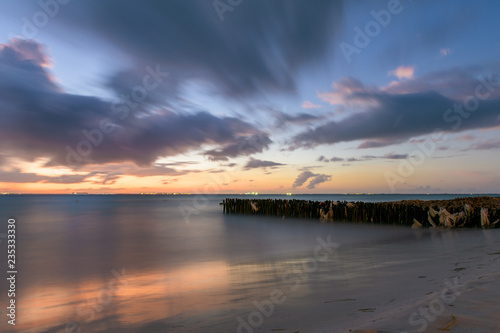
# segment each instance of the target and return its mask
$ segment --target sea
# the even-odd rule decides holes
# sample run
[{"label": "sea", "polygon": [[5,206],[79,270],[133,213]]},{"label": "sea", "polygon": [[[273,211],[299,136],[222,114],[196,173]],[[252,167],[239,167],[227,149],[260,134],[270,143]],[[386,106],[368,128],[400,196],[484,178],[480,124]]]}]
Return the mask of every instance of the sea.
[{"label": "sea", "polygon": [[[220,204],[224,198],[273,198],[380,202],[407,199],[437,200],[478,195],[455,194],[423,195],[380,194],[290,195],[201,195],[0,195],[0,276],[0,332],[124,332],[309,332],[336,332],[336,328],[357,321],[363,313],[349,308],[337,301],[353,300],[377,290],[376,283],[388,283],[394,271],[383,268],[395,264],[403,272],[412,262],[427,260],[432,264],[428,249],[441,255],[454,255],[463,248],[469,239],[490,244],[496,239],[480,230],[450,231],[416,231],[407,227],[350,223],[321,223],[317,220],[224,214]],[[410,243],[423,246],[420,252],[403,254],[393,250]],[[7,267],[8,245],[15,245],[15,262]],[[9,224],[15,224],[15,243],[11,241]],[[332,308],[326,312],[313,310],[322,306]]]}]

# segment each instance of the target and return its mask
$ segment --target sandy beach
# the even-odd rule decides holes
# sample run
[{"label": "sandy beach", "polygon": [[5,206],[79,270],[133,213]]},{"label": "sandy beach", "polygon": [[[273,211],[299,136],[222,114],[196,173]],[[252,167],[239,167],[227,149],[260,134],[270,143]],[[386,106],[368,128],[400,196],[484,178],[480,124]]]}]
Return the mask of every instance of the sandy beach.
[{"label": "sandy beach", "polygon": [[[354,311],[349,314],[356,318],[355,322],[330,329],[325,326],[311,332],[351,332],[355,333],[396,332],[406,333],[421,332],[497,332],[499,327],[498,314],[500,307],[500,248],[497,244],[500,239],[500,233],[493,230],[480,232],[468,231],[470,238],[455,251],[447,253],[434,253],[431,246],[424,255],[429,259],[402,267],[396,263],[385,268],[395,274],[387,281],[378,284],[376,293],[363,299],[355,308],[368,309],[357,313]],[[421,246],[399,248],[402,255],[421,250]],[[448,236],[446,230],[439,235],[445,243]]]},{"label": "sandy beach", "polygon": [[[388,242],[370,253],[369,244],[364,247],[365,253],[357,253],[357,249],[339,247],[331,261],[320,264],[318,271],[308,275],[296,291],[288,291],[288,300],[282,305],[277,305],[273,314],[263,320],[262,325],[249,330],[241,326],[237,329],[227,327],[227,332],[263,332],[362,333],[377,333],[456,332],[496,332],[498,328],[498,310],[500,306],[500,232],[496,230],[413,230],[416,237],[405,242]],[[343,257],[348,251],[351,259],[358,257],[359,262],[344,262]]]},{"label": "sandy beach", "polygon": [[[350,331],[354,333],[399,332],[436,332],[440,331],[461,332],[496,332],[499,326],[498,319],[498,310],[500,306],[500,293],[498,287],[500,283],[500,273],[492,271],[482,271],[485,275],[458,284],[456,289],[451,288],[447,285],[440,291],[432,292],[413,304],[386,309],[386,314],[370,319],[371,323]],[[401,327],[414,327],[402,330]],[[412,313],[408,317],[406,313]]]}]

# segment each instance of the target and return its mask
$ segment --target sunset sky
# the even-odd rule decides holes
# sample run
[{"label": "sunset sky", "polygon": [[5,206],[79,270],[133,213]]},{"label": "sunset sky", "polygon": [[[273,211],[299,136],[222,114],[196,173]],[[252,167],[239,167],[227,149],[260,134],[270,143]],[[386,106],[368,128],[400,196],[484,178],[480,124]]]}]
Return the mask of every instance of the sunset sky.
[{"label": "sunset sky", "polygon": [[246,0],[152,1],[111,0],[99,1],[40,0],[42,1],[0,1],[0,192],[45,193],[70,193],[74,191],[101,193],[174,192],[209,193],[344,193],[348,192],[391,193],[498,193],[500,188],[500,38],[500,1],[476,1],[390,0],[372,1]]}]

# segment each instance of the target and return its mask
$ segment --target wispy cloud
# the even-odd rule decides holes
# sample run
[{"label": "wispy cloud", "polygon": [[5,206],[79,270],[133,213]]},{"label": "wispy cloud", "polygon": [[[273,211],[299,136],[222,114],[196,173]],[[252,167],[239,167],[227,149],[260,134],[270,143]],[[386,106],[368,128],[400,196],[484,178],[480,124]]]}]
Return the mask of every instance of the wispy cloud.
[{"label": "wispy cloud", "polygon": [[42,175],[31,172],[24,172],[20,169],[14,168],[13,170],[7,171],[0,170],[0,182],[11,183],[41,183],[64,184],[75,184],[87,182],[91,182],[94,184],[101,184],[108,185],[113,183],[123,175],[120,173],[103,171],[101,172],[95,171],[82,174],[66,174],[55,176],[50,176]]},{"label": "wispy cloud", "polygon": [[450,54],[452,53],[450,52],[452,52],[450,48],[441,48],[440,51],[440,55],[442,56],[446,56]]},{"label": "wispy cloud", "polygon": [[304,101],[302,104],[302,108],[307,109],[317,109],[322,107],[322,105],[315,104],[310,101]]},{"label": "wispy cloud", "polygon": [[[181,1],[148,1],[144,4],[133,0],[111,0],[103,2],[76,2],[72,4],[73,11],[67,11],[62,19],[68,29],[94,32],[125,53],[135,62],[152,61],[166,63],[173,76],[179,77],[179,85],[193,77],[209,82],[216,87],[216,92],[231,98],[238,96],[254,94],[265,88],[280,91],[289,91],[296,88],[298,70],[314,61],[324,60],[332,43],[332,32],[337,31],[342,19],[344,5],[342,1],[313,2],[295,1],[291,3],[286,1],[249,1],[244,4],[245,9],[231,12],[231,16],[221,23],[211,0],[192,3]],[[268,50],[272,44],[275,61],[270,61]]]},{"label": "wispy cloud", "polygon": [[471,148],[475,150],[487,150],[500,149],[500,139],[490,139],[473,145]]},{"label": "wispy cloud", "polygon": [[258,168],[276,168],[274,167],[284,166],[285,164],[275,162],[271,161],[262,160],[251,158],[244,167],[245,170],[253,169]]},{"label": "wispy cloud", "polygon": [[386,153],[388,154],[376,156],[377,155],[363,155],[359,157],[349,157],[347,158],[333,157],[329,159],[322,155],[318,157],[317,161],[326,162],[341,162],[345,161],[350,162],[358,162],[377,159],[384,159],[393,160],[406,159],[410,156],[407,154]]}]

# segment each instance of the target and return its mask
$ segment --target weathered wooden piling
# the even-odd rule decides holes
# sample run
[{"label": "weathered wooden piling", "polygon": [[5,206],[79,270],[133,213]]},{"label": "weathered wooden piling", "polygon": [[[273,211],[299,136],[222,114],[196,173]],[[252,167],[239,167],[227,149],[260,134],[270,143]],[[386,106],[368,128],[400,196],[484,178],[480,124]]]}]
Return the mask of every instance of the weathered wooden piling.
[{"label": "weathered wooden piling", "polygon": [[500,198],[492,197],[469,197],[450,200],[434,200],[430,201],[416,200],[407,200],[392,202],[375,202],[317,201],[290,199],[245,199],[227,198],[221,203],[224,213],[231,214],[249,214],[271,216],[319,219],[324,222],[332,222],[336,221],[347,222],[358,222],[380,224],[387,224],[406,225],[414,227],[445,227],[452,228],[467,227],[490,228],[500,227]]}]

